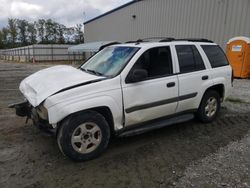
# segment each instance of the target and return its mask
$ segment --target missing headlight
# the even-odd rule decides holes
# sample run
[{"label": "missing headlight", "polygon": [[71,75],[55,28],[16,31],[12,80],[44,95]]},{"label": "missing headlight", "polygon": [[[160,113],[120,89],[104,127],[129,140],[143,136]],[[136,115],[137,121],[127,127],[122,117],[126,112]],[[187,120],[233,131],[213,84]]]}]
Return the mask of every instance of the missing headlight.
[{"label": "missing headlight", "polygon": [[48,120],[48,113],[47,109],[42,105],[44,104],[39,105],[36,109],[38,114],[40,118],[44,120]]}]

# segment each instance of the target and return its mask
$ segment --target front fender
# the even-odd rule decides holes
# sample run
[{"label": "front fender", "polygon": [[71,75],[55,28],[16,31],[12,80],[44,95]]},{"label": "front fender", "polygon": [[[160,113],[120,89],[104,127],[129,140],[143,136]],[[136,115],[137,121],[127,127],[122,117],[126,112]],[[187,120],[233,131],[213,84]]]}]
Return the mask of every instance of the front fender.
[{"label": "front fender", "polygon": [[99,97],[88,98],[79,100],[74,102],[70,101],[65,102],[57,104],[48,108],[48,112],[49,122],[51,124],[56,124],[71,114],[81,111],[99,107],[108,107],[110,110],[113,116],[114,120],[114,129],[117,130],[122,128],[123,127],[122,123],[123,117],[122,104],[117,103],[112,97],[108,96],[97,96]]}]

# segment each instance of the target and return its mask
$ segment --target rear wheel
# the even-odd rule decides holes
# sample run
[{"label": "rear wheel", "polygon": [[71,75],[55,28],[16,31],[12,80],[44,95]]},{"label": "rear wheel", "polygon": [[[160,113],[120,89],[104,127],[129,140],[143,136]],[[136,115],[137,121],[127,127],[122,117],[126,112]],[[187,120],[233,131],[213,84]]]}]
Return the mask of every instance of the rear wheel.
[{"label": "rear wheel", "polygon": [[204,95],[203,97],[200,105],[199,108],[196,113],[197,118],[203,122],[208,123],[208,122],[212,122],[216,117],[220,109],[221,104],[220,103],[220,96],[217,91],[212,90],[208,90]]},{"label": "rear wheel", "polygon": [[74,115],[71,116],[64,121],[61,126],[57,138],[58,146],[63,153],[70,158],[76,161],[83,161],[92,159],[100,155],[107,146],[109,141],[110,135],[110,129],[108,124],[104,117],[100,114],[93,111],[86,112]]}]

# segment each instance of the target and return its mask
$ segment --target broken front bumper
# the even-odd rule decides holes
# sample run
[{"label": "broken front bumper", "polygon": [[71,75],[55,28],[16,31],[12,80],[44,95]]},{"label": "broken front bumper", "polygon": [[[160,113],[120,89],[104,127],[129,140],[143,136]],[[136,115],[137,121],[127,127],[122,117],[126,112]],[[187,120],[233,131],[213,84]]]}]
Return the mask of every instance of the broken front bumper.
[{"label": "broken front bumper", "polygon": [[31,113],[32,107],[27,100],[24,101],[12,104],[11,104],[7,107],[11,108],[15,108],[16,112],[16,115],[19,116],[24,117],[31,118]]},{"label": "broken front bumper", "polygon": [[18,116],[25,117],[27,117],[27,121],[28,119],[32,119],[34,125],[43,130],[47,132],[54,132],[53,129],[52,125],[50,124],[49,123],[47,119],[48,118],[46,109],[43,107],[42,106],[34,108],[27,100],[17,103],[11,104],[7,107],[11,108],[15,108],[17,117]]}]

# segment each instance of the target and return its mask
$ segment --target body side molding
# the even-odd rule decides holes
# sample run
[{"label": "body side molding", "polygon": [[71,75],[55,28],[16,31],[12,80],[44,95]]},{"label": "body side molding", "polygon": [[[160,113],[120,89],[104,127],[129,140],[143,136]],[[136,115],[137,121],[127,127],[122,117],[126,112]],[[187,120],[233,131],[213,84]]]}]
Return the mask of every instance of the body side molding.
[{"label": "body side molding", "polygon": [[131,113],[135,111],[141,110],[154,107],[167,104],[180,101],[192,98],[198,95],[197,91],[196,93],[192,93],[185,95],[164,100],[154,102],[145,104],[132,107],[126,109],[125,112],[127,113]]}]

